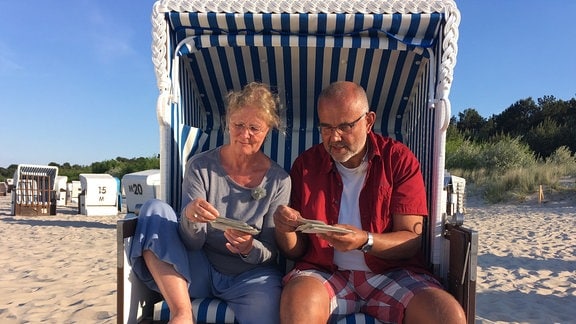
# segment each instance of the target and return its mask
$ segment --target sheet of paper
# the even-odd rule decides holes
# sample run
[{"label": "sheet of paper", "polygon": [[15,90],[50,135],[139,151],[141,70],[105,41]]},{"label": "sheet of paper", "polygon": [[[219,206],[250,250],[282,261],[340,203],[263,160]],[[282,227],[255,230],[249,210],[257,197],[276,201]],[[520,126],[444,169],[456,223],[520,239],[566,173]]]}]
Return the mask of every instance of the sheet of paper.
[{"label": "sheet of paper", "polygon": [[311,224],[326,225],[323,221],[317,220],[313,220],[304,218],[300,216],[299,217],[297,220],[299,222],[303,224]]},{"label": "sheet of paper", "polygon": [[349,233],[353,233],[353,231],[348,229],[333,226],[325,224],[321,221],[313,220],[309,220],[302,218],[302,220],[299,219],[298,221],[304,223],[298,227],[295,231],[300,231],[304,233],[326,233],[331,232],[344,233],[342,234]]},{"label": "sheet of paper", "polygon": [[248,233],[252,235],[255,235],[259,233],[257,229],[249,225],[244,222],[236,220],[223,217],[219,217],[211,222],[212,227],[223,231],[227,229],[233,229]]}]

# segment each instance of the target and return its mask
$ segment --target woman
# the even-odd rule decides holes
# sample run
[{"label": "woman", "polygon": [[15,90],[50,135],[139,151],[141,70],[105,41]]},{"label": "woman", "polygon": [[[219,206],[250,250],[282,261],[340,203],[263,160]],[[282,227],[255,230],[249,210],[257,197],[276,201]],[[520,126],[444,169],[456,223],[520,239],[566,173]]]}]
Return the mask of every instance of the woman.
[{"label": "woman", "polygon": [[[279,298],[281,290],[281,273],[276,265],[277,251],[275,241],[272,215],[278,205],[288,204],[291,183],[288,174],[277,164],[268,158],[260,149],[269,131],[279,127],[278,101],[266,85],[252,82],[238,92],[229,93],[226,110],[226,123],[231,142],[220,147],[195,155],[187,162],[183,185],[182,209],[179,219],[169,205],[157,200],[148,201],[141,209],[134,242],[130,252],[130,259],[137,276],[151,288],[160,292],[166,300],[171,312],[171,323],[191,323],[193,318],[190,298],[215,297],[226,301],[240,323],[279,323]],[[219,227],[213,221],[219,217],[239,220],[255,228],[259,233],[252,235],[244,231]]]}]

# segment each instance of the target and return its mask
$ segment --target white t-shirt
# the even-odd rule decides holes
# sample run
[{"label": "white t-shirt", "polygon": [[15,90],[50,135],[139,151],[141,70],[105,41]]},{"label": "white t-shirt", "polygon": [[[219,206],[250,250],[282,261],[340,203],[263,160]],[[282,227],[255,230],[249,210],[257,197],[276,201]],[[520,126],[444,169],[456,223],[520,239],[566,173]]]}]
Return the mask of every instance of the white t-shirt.
[{"label": "white t-shirt", "polygon": [[[359,198],[360,192],[364,184],[368,164],[365,159],[358,167],[351,169],[345,167],[337,162],[336,166],[342,178],[343,184],[343,190],[341,199],[338,224],[347,224],[362,228],[359,207]],[[334,250],[334,263],[342,270],[348,270],[371,271],[365,263],[364,254],[361,250],[354,250],[346,252],[341,252]]]}]

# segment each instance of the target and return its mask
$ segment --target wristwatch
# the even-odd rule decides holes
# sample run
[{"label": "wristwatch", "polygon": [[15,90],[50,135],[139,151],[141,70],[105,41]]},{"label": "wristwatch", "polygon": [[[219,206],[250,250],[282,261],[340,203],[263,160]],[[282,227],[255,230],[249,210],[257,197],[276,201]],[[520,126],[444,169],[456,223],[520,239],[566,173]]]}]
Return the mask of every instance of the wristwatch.
[{"label": "wristwatch", "polygon": [[372,233],[368,232],[367,233],[367,241],[364,245],[359,248],[358,249],[363,252],[366,253],[370,251],[372,249],[373,245],[373,237]]}]

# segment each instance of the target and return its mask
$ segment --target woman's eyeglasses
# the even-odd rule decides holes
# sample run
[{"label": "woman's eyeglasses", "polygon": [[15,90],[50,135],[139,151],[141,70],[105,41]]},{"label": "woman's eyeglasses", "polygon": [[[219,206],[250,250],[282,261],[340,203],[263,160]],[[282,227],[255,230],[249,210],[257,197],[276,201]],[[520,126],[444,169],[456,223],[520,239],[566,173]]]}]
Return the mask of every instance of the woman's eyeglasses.
[{"label": "woman's eyeglasses", "polygon": [[264,130],[264,128],[259,126],[253,125],[247,125],[243,123],[231,123],[231,127],[230,127],[234,132],[239,133],[244,132],[242,131],[247,130],[250,135],[256,135],[260,133]]}]

